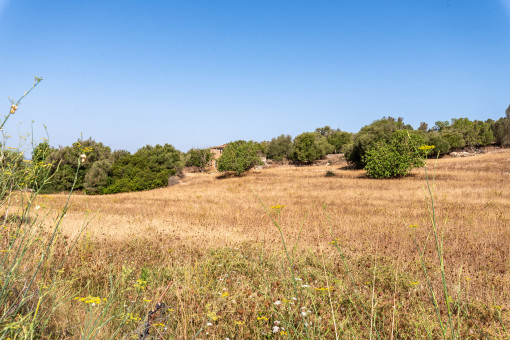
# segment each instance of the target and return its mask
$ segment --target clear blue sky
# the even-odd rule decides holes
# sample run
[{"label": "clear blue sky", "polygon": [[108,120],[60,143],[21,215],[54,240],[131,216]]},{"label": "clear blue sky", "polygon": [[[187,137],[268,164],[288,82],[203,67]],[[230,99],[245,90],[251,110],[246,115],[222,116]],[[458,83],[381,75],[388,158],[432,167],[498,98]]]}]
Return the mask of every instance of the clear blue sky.
[{"label": "clear blue sky", "polygon": [[43,123],[48,127],[51,145],[69,145],[82,135],[102,142],[114,148],[134,151],[144,145],[169,143],[181,150],[216,145],[239,139],[268,140],[282,133],[296,135],[325,125],[353,132],[383,116],[401,116],[415,128],[422,120],[428,123],[458,117],[483,120],[502,117],[510,101],[510,0],[426,0],[420,1],[398,0],[337,1],[329,0],[272,0],[66,1],[0,0],[0,106],[6,114],[10,106],[7,96],[18,97],[30,86],[35,75],[45,79],[22,105],[6,129],[13,135],[28,132],[33,119],[35,139],[43,136]]}]

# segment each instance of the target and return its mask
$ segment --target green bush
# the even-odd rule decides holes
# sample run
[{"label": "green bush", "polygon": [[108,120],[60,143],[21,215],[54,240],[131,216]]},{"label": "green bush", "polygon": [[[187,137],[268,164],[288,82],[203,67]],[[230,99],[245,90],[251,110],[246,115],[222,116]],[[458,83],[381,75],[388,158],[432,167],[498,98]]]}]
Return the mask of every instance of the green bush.
[{"label": "green bush", "polygon": [[342,150],[343,146],[348,144],[351,143],[352,139],[352,134],[350,133],[337,130],[337,131],[332,132],[331,134],[326,137],[327,138],[327,142],[333,146],[333,153],[340,153]]},{"label": "green bush", "polygon": [[503,117],[496,121],[490,121],[490,126],[494,136],[494,142],[499,145],[506,147],[510,146],[510,105],[506,110],[506,117],[507,118]]},{"label": "green bush", "polygon": [[183,169],[183,163],[181,159],[181,153],[171,145],[166,144],[163,146],[159,145],[153,146],[148,145],[140,149],[132,155],[127,155],[122,157],[113,164],[109,173],[108,186],[101,193],[113,193],[148,190],[167,186],[169,177],[177,174]]},{"label": "green bush", "polygon": [[327,154],[333,152],[333,146],[327,142],[326,137],[318,133],[307,132],[299,135],[294,139],[294,150],[293,159],[300,162],[305,163],[309,163],[322,158]]},{"label": "green bush", "polygon": [[260,158],[257,153],[258,149],[254,142],[250,141],[248,142],[241,140],[240,140],[227,144],[218,160],[218,171],[223,172],[234,172],[238,176],[256,165],[261,163]]},{"label": "green bush", "polygon": [[[51,181],[47,186],[46,191],[69,191],[73,186],[75,174],[77,174],[76,182],[74,186],[75,191],[84,189],[85,179],[86,174],[95,162],[102,160],[109,159],[111,155],[111,149],[101,143],[89,138],[86,140],[79,140],[70,146],[53,149],[45,161],[51,165]],[[81,155],[86,155],[79,167],[77,162]]]},{"label": "green bush", "polygon": [[191,166],[199,168],[203,171],[205,167],[207,167],[210,162],[211,161],[213,156],[212,152],[208,149],[193,149],[193,148],[188,151],[187,155],[186,166]]},{"label": "green bush", "polygon": [[450,145],[446,139],[442,137],[443,136],[439,133],[434,131],[429,134],[428,143],[430,145],[434,145],[434,149],[431,150],[430,155],[437,156],[438,154],[440,155],[444,155],[449,153],[451,148]]},{"label": "green bush", "polygon": [[354,165],[358,168],[362,168],[366,165],[364,156],[367,151],[375,147],[377,144],[389,142],[393,133],[398,130],[410,127],[404,125],[400,118],[398,121],[390,117],[389,118],[385,118],[375,121],[369,125],[364,126],[354,137],[352,145],[344,148],[345,157],[348,162]]},{"label": "green bush", "polygon": [[108,174],[113,165],[112,161],[108,159],[103,159],[93,163],[93,164],[90,168],[85,175],[84,182],[84,187],[88,195],[89,194],[96,194],[101,193],[105,189],[108,184]]},{"label": "green bush", "polygon": [[268,143],[267,150],[267,158],[275,160],[280,161],[286,158],[289,159],[292,155],[294,150],[293,147],[292,137],[289,135],[285,135],[283,134],[274,138]]},{"label": "green bush", "polygon": [[364,156],[365,168],[369,177],[374,178],[392,178],[403,177],[409,174],[413,168],[424,166],[425,151],[419,149],[420,145],[406,130],[400,130],[393,133],[389,142],[380,142],[366,152]]},{"label": "green bush", "polygon": [[461,133],[456,131],[449,131],[441,134],[444,139],[449,143],[450,147],[454,149],[458,149],[462,148],[466,146],[466,142]]}]

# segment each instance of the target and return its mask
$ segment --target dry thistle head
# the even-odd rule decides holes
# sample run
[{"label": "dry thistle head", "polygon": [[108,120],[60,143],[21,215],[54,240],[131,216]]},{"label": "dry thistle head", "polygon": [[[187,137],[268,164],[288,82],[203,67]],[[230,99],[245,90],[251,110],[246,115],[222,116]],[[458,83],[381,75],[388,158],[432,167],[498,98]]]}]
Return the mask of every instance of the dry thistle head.
[{"label": "dry thistle head", "polygon": [[86,157],[88,157],[84,154],[81,154],[80,157],[81,164],[82,163],[86,161]]}]

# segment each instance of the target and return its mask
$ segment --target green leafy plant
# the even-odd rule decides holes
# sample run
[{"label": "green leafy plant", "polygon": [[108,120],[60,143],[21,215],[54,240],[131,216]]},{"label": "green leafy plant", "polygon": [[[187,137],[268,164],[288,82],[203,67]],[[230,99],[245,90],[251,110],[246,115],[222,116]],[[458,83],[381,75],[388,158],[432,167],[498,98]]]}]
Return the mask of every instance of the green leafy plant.
[{"label": "green leafy plant", "polygon": [[418,148],[419,146],[416,140],[412,138],[410,134],[404,130],[400,130],[393,133],[391,139],[388,143],[381,142],[377,144],[372,148],[366,152],[363,159],[366,164],[365,169],[369,177],[376,178],[388,178],[403,177],[409,174],[413,168],[424,166],[424,152]]},{"label": "green leafy plant", "polygon": [[365,158],[364,157],[367,152],[382,143],[383,144],[390,141],[394,132],[403,129],[410,129],[412,128],[403,124],[402,119],[396,120],[390,117],[388,118],[383,118],[361,128],[361,129],[354,137],[352,145],[349,144],[345,146],[344,151],[346,160],[358,168],[364,168],[366,164]]},{"label": "green leafy plant", "polygon": [[170,144],[152,146],[148,145],[140,149],[132,155],[125,155],[113,164],[109,173],[109,185],[104,189],[102,193],[112,193],[138,191],[158,188],[167,186],[169,177],[180,173],[183,167],[183,163],[181,157],[181,153]]},{"label": "green leafy plant", "polygon": [[256,165],[261,163],[260,158],[257,153],[257,146],[251,141],[238,140],[230,143],[225,147],[218,161],[217,169],[221,172],[234,172],[238,176],[239,176]]},{"label": "green leafy plant", "polygon": [[300,162],[305,163],[310,163],[316,160],[323,158],[327,154],[333,152],[333,146],[327,142],[326,137],[318,133],[307,132],[299,135],[295,138],[294,143],[294,152],[293,159]]},{"label": "green leafy plant", "polygon": [[267,158],[275,160],[280,161],[286,158],[288,159],[292,156],[293,150],[293,146],[292,137],[289,135],[282,135],[274,138],[268,143],[267,152]]},{"label": "green leafy plant", "polygon": [[199,168],[202,171],[209,165],[211,161],[213,156],[212,152],[208,149],[193,149],[193,148],[188,151],[187,155],[186,166],[190,166]]}]

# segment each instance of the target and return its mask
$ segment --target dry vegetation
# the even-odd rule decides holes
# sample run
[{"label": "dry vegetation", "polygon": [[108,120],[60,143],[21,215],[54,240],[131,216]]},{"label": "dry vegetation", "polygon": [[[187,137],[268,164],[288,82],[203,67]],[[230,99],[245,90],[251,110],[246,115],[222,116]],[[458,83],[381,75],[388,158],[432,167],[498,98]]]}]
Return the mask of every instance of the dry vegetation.
[{"label": "dry vegetation", "polygon": [[[91,337],[139,337],[147,313],[159,299],[166,304],[164,316],[159,310],[151,323],[150,336],[165,338],[292,338],[436,338],[442,336],[420,261],[420,254],[413,241],[413,231],[420,246],[426,244],[423,259],[438,300],[448,336],[464,338],[506,338],[510,329],[510,152],[506,150],[472,157],[429,160],[429,175],[435,172],[434,195],[439,234],[443,241],[446,278],[453,318],[453,334],[447,323],[447,309],[442,291],[441,272],[433,240],[424,169],[414,171],[412,177],[395,180],[374,180],[366,178],[363,171],[350,170],[343,166],[282,167],[252,171],[244,177],[219,178],[217,174],[188,174],[182,183],[172,187],[144,192],[99,196],[74,195],[61,227],[53,262],[47,265],[63,264],[51,299],[63,302],[51,311],[51,320],[39,336],[68,338]],[[35,213],[49,224],[61,210],[68,195],[63,195],[40,195],[32,207],[41,206]],[[286,258],[279,232],[264,209],[263,204],[281,226],[289,252],[297,244],[293,267]],[[72,298],[88,296],[108,299],[94,307]],[[64,255],[84,227],[76,246],[64,262]],[[326,177],[326,170],[334,171],[336,176]]]}]

